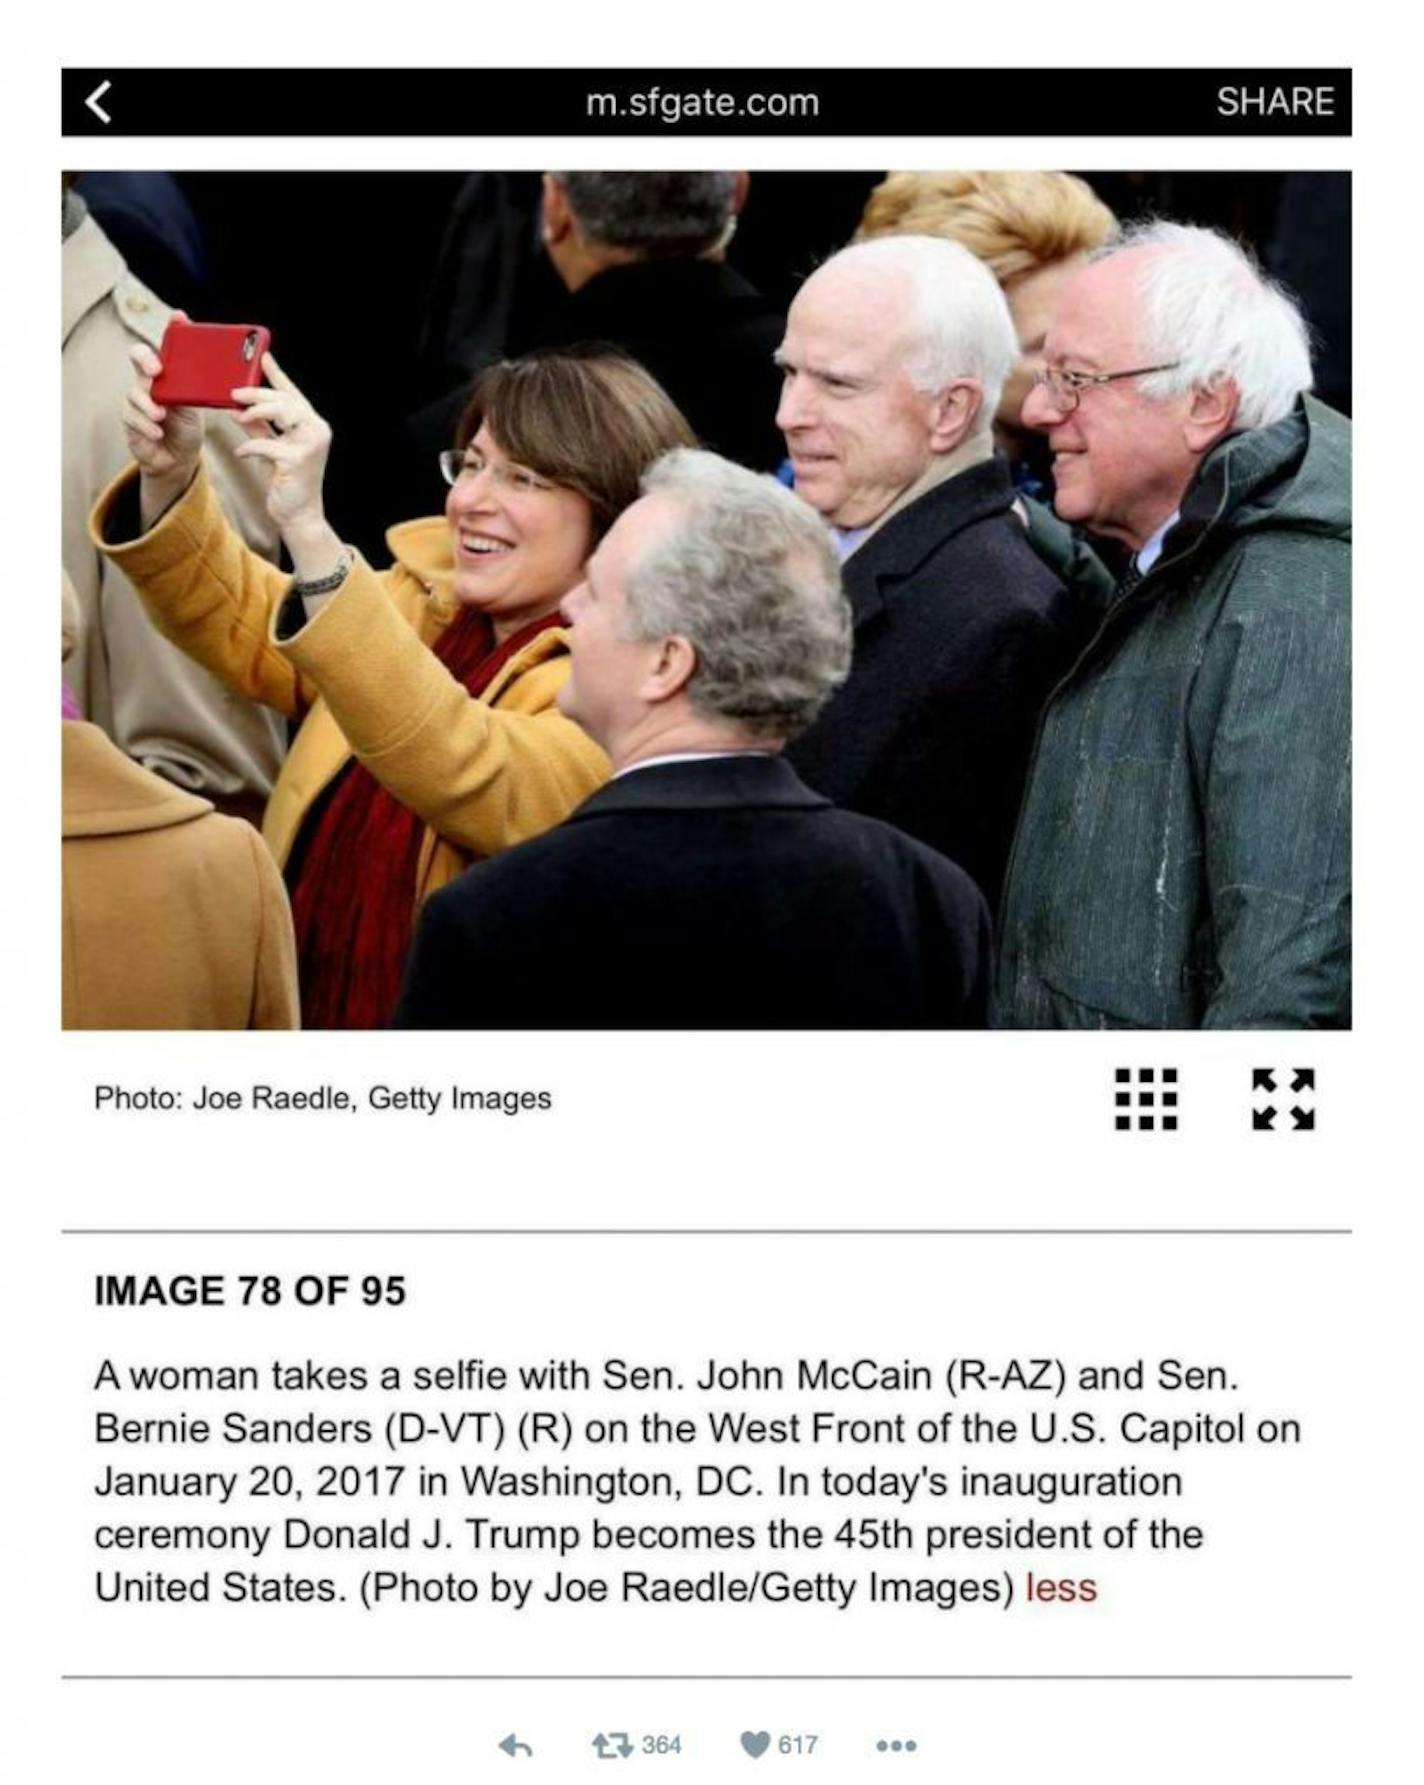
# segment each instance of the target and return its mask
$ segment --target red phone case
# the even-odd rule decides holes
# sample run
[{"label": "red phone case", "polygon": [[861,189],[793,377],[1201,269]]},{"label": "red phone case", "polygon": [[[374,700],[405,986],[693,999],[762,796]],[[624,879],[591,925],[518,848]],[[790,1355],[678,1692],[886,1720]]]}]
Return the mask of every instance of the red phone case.
[{"label": "red phone case", "polygon": [[171,405],[234,409],[231,389],[263,383],[262,356],[270,349],[270,331],[258,325],[194,323],[174,317],[167,326],[159,354],[163,369],[151,388],[154,400],[165,406]]}]

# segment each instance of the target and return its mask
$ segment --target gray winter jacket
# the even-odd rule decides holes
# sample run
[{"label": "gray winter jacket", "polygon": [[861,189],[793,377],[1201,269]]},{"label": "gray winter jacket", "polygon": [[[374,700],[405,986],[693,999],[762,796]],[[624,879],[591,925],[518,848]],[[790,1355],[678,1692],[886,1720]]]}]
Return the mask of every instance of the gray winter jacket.
[{"label": "gray winter jacket", "polygon": [[1306,397],[1282,422],[1228,438],[1204,462],[1156,564],[1139,584],[1111,606],[1092,642],[1050,697],[1041,723],[1010,865],[1002,915],[998,1021],[1007,1028],[1288,1028],[1350,1025],[1350,426],[1339,414]]}]

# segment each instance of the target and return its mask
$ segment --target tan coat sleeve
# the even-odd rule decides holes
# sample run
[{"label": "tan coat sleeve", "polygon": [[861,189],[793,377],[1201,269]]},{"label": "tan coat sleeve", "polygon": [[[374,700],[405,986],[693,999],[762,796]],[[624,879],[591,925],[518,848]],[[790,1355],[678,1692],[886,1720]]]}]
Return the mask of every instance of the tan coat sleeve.
[{"label": "tan coat sleeve", "polygon": [[251,854],[259,895],[259,936],[250,1027],[257,1030],[292,1030],[300,1027],[300,1016],[296,951],[290,907],[281,873],[255,829],[250,832]]},{"label": "tan coat sleeve", "polygon": [[289,592],[291,578],[249,549],[226,518],[206,470],[201,465],[190,487],[149,530],[135,539],[117,544],[106,543],[105,530],[117,498],[139,474],[131,465],[99,496],[89,524],[94,544],[128,576],[157,627],[181,649],[235,691],[291,717],[305,710],[315,695],[300,685],[295,668],[271,643],[270,620]]},{"label": "tan coat sleeve", "polygon": [[[139,338],[157,346],[170,311],[133,277],[91,216],[63,246],[62,505],[64,564],[79,595],[85,623],[79,645],[65,668],[65,678],[86,714],[129,755],[183,788],[212,796],[270,792],[286,748],[285,729],[276,714],[243,701],[159,635],[122,570],[93,547],[88,524],[94,499],[129,460],[121,409],[132,375],[128,349]],[[232,454],[244,436],[230,417],[208,414],[204,455],[224,508],[252,548],[275,559],[279,540],[265,509],[265,478]]]},{"label": "tan coat sleeve", "polygon": [[481,858],[551,829],[609,777],[610,766],[602,751],[554,705],[569,669],[564,651],[533,664],[498,693],[495,705],[470,697],[399,613],[377,575],[359,559],[344,583],[303,629],[276,647],[322,695],[360,760],[389,790],[448,842]]}]

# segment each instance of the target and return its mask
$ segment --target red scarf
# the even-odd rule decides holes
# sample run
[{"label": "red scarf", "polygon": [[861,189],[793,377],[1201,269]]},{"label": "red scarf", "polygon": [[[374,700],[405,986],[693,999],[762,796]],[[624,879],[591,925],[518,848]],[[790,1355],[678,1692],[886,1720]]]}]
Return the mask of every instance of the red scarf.
[{"label": "red scarf", "polygon": [[[427,827],[424,820],[400,803],[359,761],[351,760],[307,816],[293,852],[298,875],[292,894],[304,1027],[310,1029],[374,1029],[388,1026],[398,999],[412,937],[417,865]],[[496,647],[490,623],[474,608],[464,608],[432,647],[435,656],[475,699],[482,695],[509,658],[545,628],[561,623],[557,613],[535,620]]]}]

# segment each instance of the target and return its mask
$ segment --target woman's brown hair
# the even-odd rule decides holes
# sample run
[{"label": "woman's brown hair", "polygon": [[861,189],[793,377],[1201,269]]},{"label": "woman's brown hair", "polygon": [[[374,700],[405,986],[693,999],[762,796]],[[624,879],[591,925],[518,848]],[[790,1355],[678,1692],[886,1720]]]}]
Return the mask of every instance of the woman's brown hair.
[{"label": "woman's brown hair", "polygon": [[676,447],[697,445],[690,426],[664,390],[640,364],[614,347],[592,344],[554,350],[542,350],[489,366],[477,379],[457,431],[456,446],[462,451],[485,424],[508,457],[547,481],[580,494],[591,504],[595,541],[638,496],[642,475],[662,454]]}]

